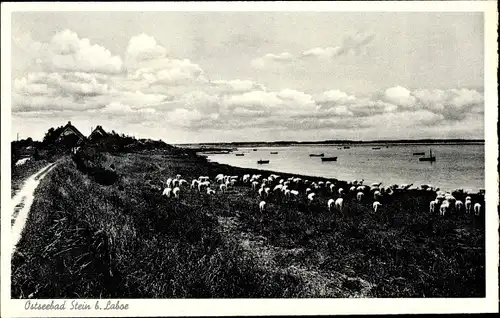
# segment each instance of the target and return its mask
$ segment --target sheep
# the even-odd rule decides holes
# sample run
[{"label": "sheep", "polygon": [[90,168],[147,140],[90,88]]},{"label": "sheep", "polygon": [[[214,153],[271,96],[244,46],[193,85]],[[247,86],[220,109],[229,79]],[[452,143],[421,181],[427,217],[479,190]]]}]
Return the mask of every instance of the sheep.
[{"label": "sheep", "polygon": [[334,192],[335,185],[333,184],[331,184],[330,187],[330,191],[333,192]]},{"label": "sheep", "polygon": [[221,192],[225,192],[226,189],[227,191],[227,186],[225,184],[221,184],[219,187],[221,191]]},{"label": "sheep", "polygon": [[172,190],[172,188],[168,187],[164,189],[162,195],[167,195],[165,196],[170,197]]},{"label": "sheep", "polygon": [[372,206],[375,213],[377,213],[378,209],[382,207],[382,205],[379,201],[375,201]]},{"label": "sheep", "polygon": [[349,190],[351,192],[355,192],[356,191],[356,187],[355,186],[351,186]]},{"label": "sheep", "polygon": [[281,185],[276,185],[273,190],[273,192],[275,192],[279,190],[282,190],[283,186]]},{"label": "sheep", "polygon": [[329,199],[327,203],[328,211],[331,212],[331,210],[334,204],[335,204],[335,200],[333,199]]},{"label": "sheep", "polygon": [[175,197],[176,198],[178,199],[180,195],[180,189],[179,187],[175,187],[172,192],[173,192],[173,193]]},{"label": "sheep", "polygon": [[432,200],[430,203],[430,208],[429,212],[432,214],[435,214],[436,212],[436,210],[437,206],[441,203],[437,200]]},{"label": "sheep", "polygon": [[335,200],[335,208],[339,210],[340,211],[344,210],[343,209],[344,198],[343,200],[343,198],[339,198]]},{"label": "sheep", "polygon": [[481,209],[481,205],[480,203],[476,203],[474,206],[474,210],[475,216],[479,216],[480,214]]},{"label": "sheep", "polygon": [[179,175],[178,173],[176,176],[176,179],[180,179],[181,177],[180,173]]},{"label": "sheep", "polygon": [[357,195],[357,199],[360,203],[362,201],[364,194],[363,192],[358,192]]},{"label": "sheep", "polygon": [[411,184],[404,184],[400,185],[400,188],[404,190],[408,190],[413,184],[413,183]]},{"label": "sheep", "polygon": [[168,178],[166,182],[166,186],[169,187],[171,186],[172,182],[172,178]]},{"label": "sheep", "polygon": [[268,195],[269,197],[269,193],[271,189],[269,187],[265,187],[264,190],[264,191],[267,197]]},{"label": "sheep", "polygon": [[311,188],[307,188],[305,192],[306,192],[306,196],[307,195],[312,191]]},{"label": "sheep", "polygon": [[193,189],[198,186],[199,182],[198,180],[194,179],[193,181],[192,179],[191,188],[192,189]]},{"label": "sheep", "polygon": [[449,211],[450,205],[449,207],[449,202],[447,201],[443,201],[443,202],[440,207],[440,215],[442,216],[446,215]]},{"label": "sheep", "polygon": [[198,185],[198,189],[201,193],[202,188],[206,186],[207,187],[211,186],[209,185],[211,184],[207,181],[203,181],[205,182],[199,182]]},{"label": "sheep", "polygon": [[470,198],[471,197],[467,197],[465,203],[465,207],[466,213],[467,215],[471,214],[472,206],[472,202]]},{"label": "sheep", "polygon": [[372,182],[371,187],[378,187],[376,188],[381,187],[379,186],[383,183],[381,182],[377,183],[373,183]]},{"label": "sheep", "polygon": [[465,200],[467,201],[471,201],[473,199],[469,196],[467,196]]},{"label": "sheep", "polygon": [[314,199],[315,193],[311,192],[308,196],[308,200],[312,202]]},{"label": "sheep", "polygon": [[214,178],[217,179],[222,178],[225,176],[223,174],[219,174]]},{"label": "sheep", "polygon": [[378,190],[376,190],[373,194],[375,202],[376,201],[378,201],[381,196],[381,192]]},{"label": "sheep", "polygon": [[265,201],[261,201],[259,204],[259,208],[260,212],[264,212],[265,211],[266,203]]},{"label": "sheep", "polygon": [[172,182],[172,186],[174,186],[174,187],[178,185],[179,180],[177,179],[173,179]]},{"label": "sheep", "polygon": [[181,186],[188,183],[185,179],[181,179],[180,181],[179,179],[179,186]]},{"label": "sheep", "polygon": [[210,195],[217,193],[216,192],[216,191],[210,188],[207,188],[207,194]]},{"label": "sheep", "polygon": [[290,197],[290,192],[292,192],[288,189],[287,188],[284,192],[284,193],[286,197]]},{"label": "sheep", "polygon": [[343,188],[339,188],[338,191],[338,193],[339,195],[343,195],[344,191]]},{"label": "sheep", "polygon": [[464,209],[464,204],[461,200],[457,200],[455,203],[455,208],[457,212],[458,213],[462,212]]},{"label": "sheep", "polygon": [[257,187],[259,183],[257,181],[253,181],[252,184],[252,189],[254,189],[254,191]]},{"label": "sheep", "polygon": [[290,194],[295,195],[293,196],[298,196],[299,195],[299,191],[295,190],[290,190]]}]

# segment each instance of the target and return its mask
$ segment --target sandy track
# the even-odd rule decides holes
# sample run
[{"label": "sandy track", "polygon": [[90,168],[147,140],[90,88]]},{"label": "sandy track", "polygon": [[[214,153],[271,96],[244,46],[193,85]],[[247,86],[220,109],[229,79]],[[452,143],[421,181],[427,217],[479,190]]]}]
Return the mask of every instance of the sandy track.
[{"label": "sandy track", "polygon": [[32,204],[34,199],[34,193],[40,182],[55,166],[58,163],[52,163],[40,169],[40,170],[26,180],[16,195],[11,200],[11,208],[12,244],[12,253],[14,252],[20,239]]}]

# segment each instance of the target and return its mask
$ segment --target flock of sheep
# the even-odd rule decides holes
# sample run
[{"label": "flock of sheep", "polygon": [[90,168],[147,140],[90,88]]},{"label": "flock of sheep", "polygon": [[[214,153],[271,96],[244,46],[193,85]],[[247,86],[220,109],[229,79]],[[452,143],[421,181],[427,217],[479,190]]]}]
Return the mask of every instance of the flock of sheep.
[{"label": "flock of sheep", "polygon": [[[363,180],[357,180],[347,183],[349,188],[345,190],[334,182],[328,181],[312,181],[296,177],[282,178],[274,173],[265,178],[260,174],[237,176],[218,174],[213,181],[207,176],[201,176],[191,181],[190,188],[200,193],[204,192],[208,195],[213,195],[217,192],[224,193],[231,187],[238,185],[249,186],[255,191],[260,199],[258,206],[260,212],[265,212],[268,200],[286,198],[291,200],[296,199],[302,199],[310,203],[316,200],[317,193],[321,193],[336,197],[327,200],[327,211],[337,210],[342,212],[344,208],[344,202],[347,196],[354,198],[360,203],[371,197],[373,201],[371,205],[375,213],[382,208],[382,199],[391,198],[396,191],[408,190],[413,184],[393,185],[383,188],[380,183],[374,183],[369,186],[363,184]],[[417,189],[427,191],[437,191],[436,199],[430,202],[430,213],[438,213],[442,216],[455,212],[464,212],[469,215],[473,211],[476,216],[480,215],[481,203],[473,204],[470,196],[466,197],[465,204],[461,201],[456,199],[450,192],[444,192],[427,185],[422,185]],[[181,188],[188,185],[188,181],[184,179],[179,174],[174,178],[168,178],[162,195],[179,199],[181,194]]]}]

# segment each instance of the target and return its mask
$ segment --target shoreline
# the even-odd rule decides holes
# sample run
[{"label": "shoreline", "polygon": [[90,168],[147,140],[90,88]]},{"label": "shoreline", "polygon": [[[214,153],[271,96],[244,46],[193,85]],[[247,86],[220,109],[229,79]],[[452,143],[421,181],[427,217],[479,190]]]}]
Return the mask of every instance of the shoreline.
[{"label": "shoreline", "polygon": [[[206,156],[201,154],[195,153],[195,155],[207,161],[208,164],[213,164],[221,166],[225,166],[234,169],[241,170],[246,171],[244,170],[252,171],[263,174],[265,173],[272,174],[278,174],[285,178],[292,177],[298,177],[304,179],[308,179],[312,181],[334,181],[343,185],[348,185],[352,181],[341,180],[334,177],[326,177],[286,172],[256,168],[251,168],[235,166],[228,164],[221,163],[214,161],[209,161],[208,155]],[[484,196],[484,191],[482,194],[480,189],[477,191],[471,191],[469,192],[464,190],[464,193],[471,195],[478,196]],[[409,191],[425,191],[414,188]],[[463,189],[461,188],[457,188],[450,191],[451,192],[458,189]],[[434,186],[434,188],[441,188],[438,186]],[[381,184],[384,184],[383,180]],[[370,185],[364,184],[368,186]]]}]

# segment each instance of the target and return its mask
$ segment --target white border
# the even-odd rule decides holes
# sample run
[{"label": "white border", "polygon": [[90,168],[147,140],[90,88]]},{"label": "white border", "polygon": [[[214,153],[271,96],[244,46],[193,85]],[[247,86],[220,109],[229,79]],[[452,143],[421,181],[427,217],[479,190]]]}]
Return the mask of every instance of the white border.
[{"label": "white border", "polygon": [[[130,309],[126,311],[24,311],[25,300],[10,300],[10,254],[4,251],[9,251],[10,237],[10,218],[8,209],[2,209],[2,228],[1,279],[1,316],[33,317],[88,316],[205,316],[246,315],[313,315],[353,314],[450,313],[475,313],[498,312],[498,174],[497,169],[498,144],[496,123],[498,119],[497,72],[498,63],[497,46],[497,1],[406,1],[352,2],[226,2],[212,3],[204,2],[160,3],[156,2],[94,3],[1,3],[1,14],[1,68],[2,72],[1,91],[1,166],[2,198],[3,206],[10,201],[10,139],[11,115],[10,111],[11,91],[11,67],[10,63],[11,29],[11,13],[17,11],[286,11],[399,12],[434,12],[438,11],[457,12],[484,12],[485,16],[485,159],[486,175],[485,179],[487,220],[486,225],[486,298],[463,298],[419,299],[406,298],[384,299],[191,299],[172,300],[150,299],[124,299],[119,302],[130,304]],[[80,300],[92,305],[96,302],[89,300]],[[70,307],[71,299],[68,299],[66,307]]]}]

